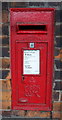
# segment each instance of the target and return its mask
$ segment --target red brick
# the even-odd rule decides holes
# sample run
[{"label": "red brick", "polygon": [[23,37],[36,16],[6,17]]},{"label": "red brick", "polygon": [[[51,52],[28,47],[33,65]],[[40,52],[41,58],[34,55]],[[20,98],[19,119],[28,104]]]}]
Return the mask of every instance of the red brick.
[{"label": "red brick", "polygon": [[8,24],[4,23],[6,24],[2,24],[2,35],[9,35],[9,24],[7,23]]},{"label": "red brick", "polygon": [[53,112],[52,115],[53,118],[59,118],[60,120],[61,116],[61,113],[59,112]]},{"label": "red brick", "polygon": [[6,99],[6,101],[10,100],[11,102],[11,91],[10,80],[0,80],[0,101],[5,101]]},{"label": "red brick", "polygon": [[57,58],[62,59],[62,50],[60,50],[58,55],[54,57]]},{"label": "red brick", "polygon": [[11,109],[11,101],[2,101],[4,102],[0,101],[0,109]]},{"label": "red brick", "polygon": [[61,102],[62,100],[62,92],[61,94]]},{"label": "red brick", "polygon": [[0,109],[2,109],[2,101],[0,101]]},{"label": "red brick", "polygon": [[12,3],[8,6],[12,7],[21,8],[19,7],[24,7],[28,6],[28,2],[13,2],[15,1],[11,2]]},{"label": "red brick", "polygon": [[62,112],[60,112],[60,116],[61,120],[62,120]]},{"label": "red brick", "polygon": [[2,116],[5,117],[10,117],[11,115],[11,111],[2,111]]},{"label": "red brick", "polygon": [[10,100],[11,102],[11,91],[0,91],[0,101],[3,101],[1,102],[6,101]]},{"label": "red brick", "polygon": [[10,59],[6,58],[1,59],[0,57],[0,68],[9,68],[10,66]]},{"label": "red brick", "polygon": [[2,33],[2,24],[0,24],[0,36]]},{"label": "red brick", "polygon": [[37,111],[28,111],[26,115],[26,117],[39,117],[41,113]]},{"label": "red brick", "polygon": [[0,59],[0,68],[2,68],[2,59]]},{"label": "red brick", "polygon": [[2,80],[0,80],[0,90],[2,90]]},{"label": "red brick", "polygon": [[[0,7],[0,23],[2,23],[2,11]],[[1,3],[0,6],[1,8]]]},{"label": "red brick", "polygon": [[7,23],[8,21],[8,11],[4,10],[2,12],[2,21],[3,23]]},{"label": "red brick", "polygon": [[[0,91],[0,101],[2,102],[2,91]],[[0,106],[1,107],[2,104]]]},{"label": "red brick", "polygon": [[2,115],[2,110],[0,110],[0,115]]},{"label": "red brick", "polygon": [[62,103],[58,102],[54,102],[53,105],[53,111],[60,111],[61,109]]},{"label": "red brick", "polygon": [[[2,109],[11,109],[11,101],[3,101],[2,104]],[[1,103],[1,102],[0,101],[0,103]]]},{"label": "red brick", "polygon": [[34,111],[28,111],[26,115],[26,117],[42,117],[47,118],[45,117],[50,117],[50,112],[46,112]]},{"label": "red brick", "polygon": [[40,116],[41,117],[46,117],[44,118],[50,117],[50,112],[42,112]]},{"label": "red brick", "polygon": [[7,75],[8,77],[9,71],[8,69],[3,69],[1,70],[0,71],[1,73],[2,71],[2,77],[0,74],[0,78],[5,79],[6,79]]},{"label": "red brick", "polygon": [[11,79],[11,76],[10,71],[6,77],[6,79]]},{"label": "red brick", "polygon": [[8,35],[0,35],[0,40],[7,38],[8,38]]},{"label": "red brick", "polygon": [[1,48],[0,46],[0,51],[2,49],[2,57],[9,57],[9,46],[5,46],[4,48],[4,46]]},{"label": "red brick", "polygon": [[10,59],[4,59],[6,58],[2,59],[2,68],[9,68],[10,64]]},{"label": "red brick", "polygon": [[19,116],[23,117],[25,115],[25,111],[23,110],[14,110],[10,113],[12,114],[10,115]]},{"label": "red brick", "polygon": [[61,101],[60,111],[62,112],[62,103]]},{"label": "red brick", "polygon": [[58,101],[59,99],[59,92],[54,91],[53,94],[53,101]]},{"label": "red brick", "polygon": [[10,91],[11,89],[11,83],[9,79],[7,80],[0,80],[0,91],[2,89],[4,91]]}]

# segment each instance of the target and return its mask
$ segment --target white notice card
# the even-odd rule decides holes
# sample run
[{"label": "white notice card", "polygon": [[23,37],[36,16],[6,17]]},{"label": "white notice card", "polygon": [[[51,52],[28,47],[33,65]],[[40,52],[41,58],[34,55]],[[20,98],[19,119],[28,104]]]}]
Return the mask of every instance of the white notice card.
[{"label": "white notice card", "polygon": [[40,68],[39,62],[40,60],[40,51],[38,50],[24,50],[23,57],[23,74],[39,74],[40,72],[39,68]]}]

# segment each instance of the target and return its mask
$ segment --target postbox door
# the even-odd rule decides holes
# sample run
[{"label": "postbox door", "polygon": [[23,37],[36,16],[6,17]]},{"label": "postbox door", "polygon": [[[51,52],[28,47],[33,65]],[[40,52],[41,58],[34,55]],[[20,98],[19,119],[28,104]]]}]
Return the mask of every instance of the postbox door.
[{"label": "postbox door", "polygon": [[16,65],[17,79],[18,83],[17,92],[17,97],[18,103],[23,104],[23,103],[28,104],[28,103],[33,104],[33,103],[44,104],[46,103],[46,99],[47,85],[47,53],[48,55],[47,50],[47,43],[33,43],[33,48],[30,47],[30,43],[27,42],[23,43],[22,43],[18,41],[16,43]]}]

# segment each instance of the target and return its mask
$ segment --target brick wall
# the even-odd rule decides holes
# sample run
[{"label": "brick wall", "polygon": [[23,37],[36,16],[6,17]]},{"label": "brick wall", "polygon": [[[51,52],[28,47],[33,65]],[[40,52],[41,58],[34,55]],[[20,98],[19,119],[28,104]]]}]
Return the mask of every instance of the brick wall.
[{"label": "brick wall", "polygon": [[[2,28],[2,36],[0,33],[0,52],[2,48],[2,57],[0,57],[0,63],[2,62],[2,67],[1,64],[0,65],[0,73],[2,72],[2,77],[1,74],[0,75],[0,116],[2,113],[3,117],[6,116],[12,117],[14,116],[19,117],[17,116],[24,117],[34,117],[49,118],[51,117],[51,113],[50,112],[36,111],[25,111],[21,110],[15,111],[16,110],[12,111],[11,108],[11,83],[10,66],[10,46],[9,44],[10,34],[9,30],[10,26],[9,13],[10,15],[9,10],[11,8],[15,8],[19,7],[17,8],[26,7],[38,7],[43,8],[41,7],[46,8],[44,7],[52,8],[50,7],[56,8],[55,17],[55,35],[54,44],[55,48],[54,52],[55,50],[54,57],[54,72],[53,89],[53,97],[52,95],[53,100],[52,101],[53,103],[52,118],[58,118],[58,120],[61,120],[62,119],[61,115],[62,105],[62,79],[61,81],[62,75],[62,48],[61,50],[62,46],[62,37],[61,33],[62,29],[62,18],[61,14],[62,12],[62,8],[61,10],[62,4],[59,2],[29,2],[2,2],[2,22],[0,18],[0,31]],[[2,45],[1,42],[1,38],[2,40]],[[2,98],[1,96],[2,93]],[[2,83],[2,87],[1,85]]]}]

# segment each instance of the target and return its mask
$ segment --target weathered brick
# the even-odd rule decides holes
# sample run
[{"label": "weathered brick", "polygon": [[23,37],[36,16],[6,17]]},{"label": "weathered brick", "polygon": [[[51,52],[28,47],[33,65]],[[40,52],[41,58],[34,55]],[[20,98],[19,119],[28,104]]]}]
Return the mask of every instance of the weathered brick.
[{"label": "weathered brick", "polygon": [[2,68],[9,68],[10,66],[10,59],[4,58],[2,60]]},{"label": "weathered brick", "polygon": [[7,35],[0,35],[0,45],[3,44],[1,45],[5,45],[9,44],[9,36]]},{"label": "weathered brick", "polygon": [[8,25],[3,24],[2,27],[2,35],[9,35],[9,29]]},{"label": "weathered brick", "polygon": [[0,70],[0,79],[2,79],[2,70]]},{"label": "weathered brick", "polygon": [[42,117],[46,118],[50,117],[50,112],[41,112],[40,117]]},{"label": "weathered brick", "polygon": [[0,110],[0,115],[2,115],[2,110]]},{"label": "weathered brick", "polygon": [[45,112],[33,111],[28,111],[26,115],[26,117],[44,117],[45,118],[50,117],[50,112]]},{"label": "weathered brick", "polygon": [[61,94],[61,102],[62,100],[62,92]]},{"label": "weathered brick", "polygon": [[7,80],[2,80],[2,90],[4,91],[8,90],[7,91],[9,90],[10,92],[11,88],[11,80],[9,79]]},{"label": "weathered brick", "polygon": [[1,48],[0,46],[0,51],[2,48],[2,57],[9,57],[9,48],[7,47],[3,47]]},{"label": "weathered brick", "polygon": [[9,71],[6,77],[6,79],[11,79],[11,73]]},{"label": "weathered brick", "polygon": [[3,45],[8,45],[9,43],[9,36],[7,35],[0,35],[0,46]]},{"label": "weathered brick", "polygon": [[2,101],[0,101],[0,109],[2,109]]},{"label": "weathered brick", "polygon": [[8,16],[9,12],[7,10],[3,10],[2,13],[2,23],[6,23],[10,21],[8,21]]},{"label": "weathered brick", "polygon": [[62,31],[62,26],[61,24],[61,29],[59,23],[58,25],[55,25],[55,35],[60,36],[60,29]]},{"label": "weathered brick", "polygon": [[10,66],[10,59],[6,58],[2,58],[2,60],[0,57],[0,68],[9,68]]},{"label": "weathered brick", "polygon": [[11,117],[11,111],[2,111],[2,117]]},{"label": "weathered brick", "polygon": [[0,39],[0,46],[2,46],[2,39]]},{"label": "weathered brick", "polygon": [[2,101],[4,102],[0,101],[0,109],[11,109],[11,101]]},{"label": "weathered brick", "polygon": [[55,82],[55,85],[54,90],[62,90],[62,81],[58,81],[60,82]]},{"label": "weathered brick", "polygon": [[0,35],[2,35],[2,24],[0,22]]},{"label": "weathered brick", "polygon": [[23,110],[12,110],[11,115],[12,116],[19,116],[24,117],[25,115],[25,111]]},{"label": "weathered brick", "polygon": [[58,22],[62,21],[62,16],[60,16],[62,12],[62,10],[56,10],[55,12],[55,16],[56,22]]},{"label": "weathered brick", "polygon": [[55,60],[56,67],[57,69],[61,69],[62,67],[62,61],[58,60]]},{"label": "weathered brick", "polygon": [[0,90],[2,90],[2,80],[0,80]]},{"label": "weathered brick", "polygon": [[3,38],[2,41],[2,46],[5,45],[9,45],[9,37],[5,38]]},{"label": "weathered brick", "polygon": [[55,58],[58,59],[62,59],[62,50],[59,50],[55,51]]},{"label": "weathered brick", "polygon": [[2,10],[8,10],[8,2],[2,2]]},{"label": "weathered brick", "polygon": [[0,101],[2,101],[2,91],[0,91]]},{"label": "weathered brick", "polygon": [[55,40],[56,44],[54,45],[57,47],[62,47],[62,37],[58,36],[60,37],[56,37]]},{"label": "weathered brick", "polygon": [[59,92],[54,91],[53,94],[53,101],[58,101],[59,99]]},{"label": "weathered brick", "polygon": [[34,6],[39,7],[40,6],[44,6],[44,2],[29,2],[29,6]]},{"label": "weathered brick", "polygon": [[18,8],[27,7],[28,6],[28,2],[12,2],[8,4],[9,8],[15,8],[13,7]]},{"label": "weathered brick", "polygon": [[49,6],[53,6],[51,7],[55,6],[59,6],[60,8],[61,2],[48,2]]},{"label": "weathered brick", "polygon": [[60,120],[62,120],[62,112],[60,112]]},{"label": "weathered brick", "polygon": [[61,113],[59,112],[53,112],[52,115],[53,118],[59,118],[60,120],[61,116]]},{"label": "weathered brick", "polygon": [[8,80],[0,80],[0,91],[2,88],[2,91],[10,91],[11,89],[11,82],[8,78]]},{"label": "weathered brick", "polygon": [[54,53],[55,51],[54,56],[58,56],[60,52],[60,50],[56,48],[55,49]]},{"label": "weathered brick", "polygon": [[53,111],[61,111],[61,109],[62,103],[60,102],[54,102],[53,105]]},{"label": "weathered brick", "polygon": [[9,70],[0,70],[0,79],[6,79],[7,75],[8,77],[9,71]]},{"label": "weathered brick", "polygon": [[0,35],[0,40],[3,39],[7,39],[9,37],[6,35]]},{"label": "weathered brick", "polygon": [[0,69],[2,66],[2,59],[0,59]]},{"label": "weathered brick", "polygon": [[62,23],[62,10],[61,8],[60,15],[60,20]]},{"label": "weathered brick", "polygon": [[[0,101],[4,102],[5,101],[11,101],[11,91],[0,91]],[[1,97],[1,95],[2,95],[2,96]]]},{"label": "weathered brick", "polygon": [[62,103],[61,101],[60,111],[62,112]]},{"label": "weathered brick", "polygon": [[11,101],[2,101],[4,102],[0,102],[1,105],[2,103],[2,109],[11,109]]},{"label": "weathered brick", "polygon": [[[55,71],[55,79],[62,79],[62,71]],[[59,82],[58,84],[60,84]]]},{"label": "weathered brick", "polygon": [[34,111],[28,111],[26,115],[26,117],[39,117],[41,113],[42,112]]},{"label": "weathered brick", "polygon": [[[0,4],[0,23],[2,23],[2,8],[1,8],[1,4]],[[0,2],[1,3],[1,2]]]}]

